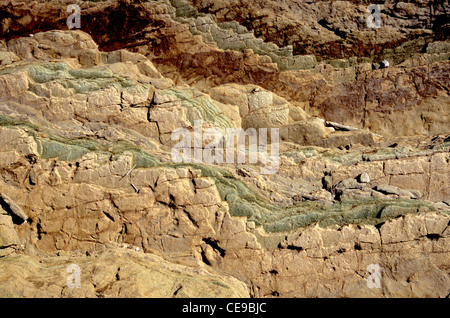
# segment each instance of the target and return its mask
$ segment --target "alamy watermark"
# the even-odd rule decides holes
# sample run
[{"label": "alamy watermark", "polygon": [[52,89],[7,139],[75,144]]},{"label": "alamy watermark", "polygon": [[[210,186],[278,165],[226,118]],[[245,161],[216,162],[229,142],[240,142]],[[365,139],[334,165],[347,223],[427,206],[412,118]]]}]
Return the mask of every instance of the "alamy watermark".
[{"label": "alamy watermark", "polygon": [[367,17],[366,23],[368,28],[380,28],[381,26],[381,16],[380,9],[379,5],[375,4],[372,4],[367,7],[367,11],[372,14],[371,15]]},{"label": "alamy watermark", "polygon": [[70,274],[67,278],[67,286],[70,288],[80,288],[81,286],[81,270],[78,264],[70,264],[67,268],[66,272]]},{"label": "alamy watermark", "polygon": [[67,19],[66,23],[69,29],[78,28],[78,29],[81,28],[81,13],[80,15],[81,10],[79,6],[75,4],[72,4],[68,6],[66,12],[70,13],[73,12]]},{"label": "alamy watermark", "polygon": [[380,265],[378,264],[369,264],[367,268],[367,272],[371,275],[366,279],[367,287],[372,289],[373,288],[381,288],[381,276]]},{"label": "alamy watermark", "polygon": [[[241,128],[226,128],[225,137],[221,129],[215,128],[209,128],[203,129],[201,120],[195,120],[193,133],[185,128],[178,128],[173,131],[171,137],[171,141],[180,141],[172,148],[171,155],[172,160],[176,163],[192,163],[208,163],[206,164],[236,163],[241,164],[246,162],[246,150],[248,147],[248,162],[254,164],[259,160],[262,165],[261,170],[261,174],[273,174],[278,171],[279,161],[279,128],[270,128],[270,157],[268,154],[268,134],[269,130],[266,128],[249,128],[245,130]],[[194,155],[192,159],[192,148]],[[208,142],[205,146],[202,144]]]}]

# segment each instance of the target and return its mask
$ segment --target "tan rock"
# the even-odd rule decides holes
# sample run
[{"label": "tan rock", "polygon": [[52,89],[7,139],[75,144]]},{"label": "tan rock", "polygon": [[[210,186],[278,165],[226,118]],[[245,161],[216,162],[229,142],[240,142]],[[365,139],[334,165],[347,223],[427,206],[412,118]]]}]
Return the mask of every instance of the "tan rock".
[{"label": "tan rock", "polygon": [[[90,297],[194,297],[249,297],[247,288],[243,283],[229,276],[223,276],[217,273],[212,273],[203,268],[192,268],[185,266],[172,264],[155,255],[117,249],[101,253],[93,257],[51,257],[39,262],[36,258],[23,255],[11,257],[2,261],[0,275],[7,273],[17,273],[21,267],[21,275],[9,275],[1,278],[4,283],[1,293],[1,297]],[[68,271],[68,266],[72,264],[78,265],[80,272],[80,288],[70,288],[67,282],[73,282],[70,275],[75,275],[74,271]],[[36,282],[45,289],[38,288]]]},{"label": "tan rock", "polygon": [[328,133],[325,128],[323,122],[316,118],[307,121],[294,123],[290,125],[282,127],[280,130],[280,138],[283,140],[289,141],[297,143],[301,145],[313,144],[318,141],[324,138]]},{"label": "tan rock", "polygon": [[14,39],[8,42],[8,49],[24,60],[25,59],[33,57],[39,59],[65,58],[74,57],[79,57],[81,62],[89,62],[87,65],[95,65],[90,63],[93,62],[100,62],[100,54],[98,50],[97,45],[87,33],[77,30],[66,32],[58,30],[37,33],[32,37]]},{"label": "tan rock", "polygon": [[112,88],[102,90],[93,92],[92,93],[88,95],[88,108],[91,109],[102,107],[117,105],[121,103],[121,99],[120,94],[116,89]]},{"label": "tan rock", "polygon": [[0,214],[0,256],[3,257],[11,253],[19,247],[20,240],[12,222],[11,216],[4,214]]},{"label": "tan rock", "polygon": [[24,73],[14,73],[12,74],[0,75],[0,96],[4,98],[8,97],[11,98],[18,98],[28,90],[29,86],[29,81],[27,75]]},{"label": "tan rock", "polygon": [[138,68],[142,74],[147,76],[151,78],[161,78],[163,77],[161,74],[149,60],[143,60],[145,61],[140,61],[137,65]]},{"label": "tan rock", "polygon": [[11,52],[6,52],[0,51],[0,65],[9,65],[20,60],[20,59],[15,53]]},{"label": "tan rock", "polygon": [[416,193],[416,197],[418,198],[422,197],[422,194],[426,192],[428,180],[426,174],[410,174],[406,175],[397,175],[391,176],[390,180],[390,184],[397,187],[405,189],[413,189],[421,193]]},{"label": "tan rock", "polygon": [[83,67],[92,67],[101,64],[101,56],[100,52],[96,49],[88,49],[90,50],[85,50],[79,54],[78,58],[80,63]]},{"label": "tan rock", "polygon": [[450,172],[448,171],[441,173],[431,173],[430,179],[429,190],[428,188],[429,193],[427,199],[431,201],[439,201],[450,196],[450,188],[449,184],[450,176]]},{"label": "tan rock", "polygon": [[423,162],[416,160],[400,161],[402,162],[396,161],[392,161],[390,160],[385,162],[385,173],[394,175],[415,174],[421,174],[425,172],[423,169]]},{"label": "tan rock", "polygon": [[400,218],[388,221],[382,226],[381,231],[381,239],[383,244],[395,243],[411,241],[415,239],[419,239],[427,234],[427,230],[424,221],[409,215],[407,215]]},{"label": "tan rock", "polygon": [[[13,224],[5,213],[0,213],[0,238],[3,255],[0,272],[3,296],[112,297],[124,296],[163,297],[243,296],[266,297],[442,297],[448,296],[448,216],[445,201],[434,205],[419,199],[442,201],[448,197],[447,107],[448,58],[418,53],[440,54],[445,46],[425,42],[438,35],[419,26],[430,13],[414,3],[399,5],[400,13],[390,3],[384,6],[393,24],[375,34],[371,30],[351,33],[358,46],[339,36],[355,29],[355,4],[347,1],[304,3],[299,11],[288,3],[267,2],[255,21],[253,7],[222,0],[206,7],[208,1],[180,2],[123,2],[118,6],[110,1],[86,9],[93,17],[103,10],[110,12],[108,25],[119,22],[134,29],[118,41],[93,19],[89,25],[99,30],[92,36],[106,52],[100,53],[92,37],[80,31],[50,31],[20,38],[24,30],[34,29],[40,19],[57,22],[53,13],[66,9],[58,1],[36,2],[25,0],[20,9],[12,11],[14,6],[0,6],[11,17],[3,20],[0,31],[7,39],[12,33],[19,38],[0,42],[0,126],[0,189],[11,197],[10,210],[22,209],[31,224]],[[173,131],[177,128],[190,128],[196,119],[202,119],[207,127],[280,128],[281,165],[276,175],[260,175],[259,166],[224,164],[219,167],[202,163],[174,168],[170,157]],[[358,219],[359,224],[343,224],[350,218],[345,204],[332,201],[337,195],[357,210],[361,201],[379,209],[376,216]],[[79,264],[83,273],[81,289],[66,287],[67,267],[72,261]],[[246,25],[262,32],[271,41],[260,41],[236,22],[222,23],[237,16],[246,17]],[[367,286],[370,265],[381,270],[381,289]],[[326,222],[295,228],[294,224],[302,217],[322,218],[326,213]],[[300,30],[282,40],[302,44],[281,48],[274,44],[286,30]],[[374,55],[393,63],[389,68],[372,70]],[[195,16],[191,4],[208,11],[223,10],[214,16]],[[271,223],[285,224],[289,232],[265,232]],[[334,173],[327,192],[320,182],[325,172]],[[126,9],[139,10],[141,17],[129,16]],[[118,9],[125,21],[113,20]],[[312,53],[322,55],[320,66]],[[364,178],[358,183],[354,178],[365,172]],[[407,60],[416,49],[418,57]],[[333,121],[333,130],[323,123]],[[416,33],[410,34],[410,20]],[[407,59],[399,68],[395,63]],[[441,213],[430,211],[437,206]]]},{"label": "tan rock", "polygon": [[7,207],[9,212],[10,212],[23,221],[27,221],[29,217],[28,216],[19,205],[16,204],[9,196],[4,193],[0,193],[0,202],[2,206]]},{"label": "tan rock", "polygon": [[239,111],[241,118],[247,115],[249,111],[249,103],[247,94],[243,93],[243,88],[236,84],[226,84],[226,85],[215,87],[210,90],[211,97],[215,100],[219,101],[221,103],[226,104],[230,104],[235,105],[239,107]]},{"label": "tan rock", "polygon": [[448,154],[444,153],[436,153],[438,154],[434,154],[431,159],[431,166],[434,171],[442,171],[444,172],[448,170],[449,160],[450,156]]}]

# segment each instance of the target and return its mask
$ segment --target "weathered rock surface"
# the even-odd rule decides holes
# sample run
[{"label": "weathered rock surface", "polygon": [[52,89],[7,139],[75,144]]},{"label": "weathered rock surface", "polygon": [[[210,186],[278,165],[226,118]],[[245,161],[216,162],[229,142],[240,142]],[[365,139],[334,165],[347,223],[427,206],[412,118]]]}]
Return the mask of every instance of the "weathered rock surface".
[{"label": "weathered rock surface", "polygon": [[[296,1],[231,1],[217,0],[213,4],[205,0],[189,0],[175,2],[180,9],[188,3],[200,12],[212,14],[220,24],[226,21],[230,24],[237,22],[254,31],[255,35],[260,36],[267,41],[283,47],[291,44],[291,50],[297,55],[312,54],[323,59],[334,59],[335,63],[351,57],[366,57],[375,58],[380,63],[384,57],[389,57],[395,60],[411,57],[414,53],[418,53],[432,41],[448,39],[448,21],[444,21],[448,14],[448,3],[440,1],[434,2],[411,1],[405,2],[390,2],[386,1],[379,5],[380,9],[381,28],[371,30],[367,25],[367,19],[370,15],[368,8],[369,4],[364,1],[309,1],[300,3]],[[179,15],[187,14],[186,8],[179,10]],[[441,32],[436,30],[442,28]]]},{"label": "weathered rock surface", "polygon": [[[450,292],[449,252],[450,191],[449,91],[446,5],[433,3],[431,16],[423,1],[382,5],[385,30],[365,30],[366,5],[359,1],[322,2],[264,1],[254,2],[214,1],[122,1],[82,2],[82,30],[65,30],[67,0],[31,1],[0,3],[0,264],[1,297],[447,297]],[[194,124],[200,120],[205,129],[278,128],[280,138],[277,174],[261,174],[261,163],[174,163],[170,154],[176,142],[171,134],[182,127],[195,143]],[[69,264],[81,267],[81,288],[70,288],[67,284]],[[381,269],[380,287],[372,289],[368,284],[372,264]],[[387,58],[391,67],[379,69],[374,63]],[[210,140],[203,139],[199,142],[204,151]]]},{"label": "weathered rock surface", "polygon": [[[209,9],[208,2],[194,1],[196,9],[184,1],[138,2],[107,1],[99,3],[87,2],[81,6],[84,18],[82,29],[91,34],[102,50],[112,51],[125,47],[148,56],[163,74],[178,83],[186,83],[207,91],[213,86],[231,83],[258,85],[282,97],[299,108],[327,120],[364,129],[383,135],[434,135],[448,132],[448,108],[442,106],[448,103],[448,64],[447,25],[448,9],[445,4],[434,3],[430,6],[421,2],[408,3],[405,7],[389,3],[382,5],[385,26],[379,29],[367,29],[365,24],[367,16],[366,4],[358,2],[311,2],[303,4],[266,1],[255,4],[238,5],[234,2],[218,1]],[[44,30],[58,29],[63,25],[67,1],[44,2],[27,0],[10,7],[0,7],[5,13],[3,34],[8,39]],[[262,36],[268,31],[267,41],[289,41],[279,49],[274,47],[260,50],[247,43],[245,49],[209,43],[205,37],[197,36],[192,27],[192,19],[209,30],[204,19],[213,23],[213,19],[198,14],[196,10],[211,11],[223,25],[216,26],[225,43],[236,41],[230,34],[247,35],[235,22],[239,22]],[[276,59],[285,55],[283,47],[293,44],[295,54],[313,53],[330,60],[344,57],[371,57],[346,63],[308,64],[305,70],[283,72]],[[371,60],[381,61],[387,58],[397,61],[398,67],[372,71]],[[83,55],[83,63],[98,64],[98,53],[90,45]],[[258,46],[277,46],[271,42],[258,42]],[[303,59],[303,55],[292,55]],[[39,13],[39,19],[34,18]]]},{"label": "weathered rock surface", "polygon": [[[75,298],[118,297],[130,298],[147,297],[169,298],[174,297],[190,298],[206,297],[223,297],[227,298],[242,297],[248,297],[248,291],[246,286],[235,278],[216,275],[211,273],[206,269],[193,269],[189,267],[168,262],[158,256],[118,247],[111,247],[107,251],[89,256],[73,255],[47,256],[38,261],[34,258],[26,255],[13,255],[3,260],[0,264],[0,278],[2,282],[0,297],[15,297],[54,298],[66,297]],[[73,264],[78,266],[80,275],[79,287],[74,287],[69,283],[76,284],[71,278]]]}]

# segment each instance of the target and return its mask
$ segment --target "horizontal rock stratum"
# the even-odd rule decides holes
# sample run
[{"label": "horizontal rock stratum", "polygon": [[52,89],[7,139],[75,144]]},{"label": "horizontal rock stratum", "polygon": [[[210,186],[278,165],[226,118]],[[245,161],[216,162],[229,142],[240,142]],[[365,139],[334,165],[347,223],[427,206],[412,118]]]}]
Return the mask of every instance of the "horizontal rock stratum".
[{"label": "horizontal rock stratum", "polygon": [[[382,4],[383,27],[376,30],[366,28],[367,6],[363,1],[240,1],[119,1],[83,1],[81,7],[81,29],[67,30],[67,0],[37,1],[1,1],[0,7],[0,297],[439,297],[449,297],[450,154],[448,4],[437,1],[414,1]],[[206,129],[277,129],[279,152],[276,174],[261,174],[262,162],[173,162],[171,154],[177,142],[172,133],[180,128],[192,135],[192,150],[209,150],[208,139],[196,141],[195,123],[201,121]],[[379,68],[381,60],[389,60],[390,67]]]}]

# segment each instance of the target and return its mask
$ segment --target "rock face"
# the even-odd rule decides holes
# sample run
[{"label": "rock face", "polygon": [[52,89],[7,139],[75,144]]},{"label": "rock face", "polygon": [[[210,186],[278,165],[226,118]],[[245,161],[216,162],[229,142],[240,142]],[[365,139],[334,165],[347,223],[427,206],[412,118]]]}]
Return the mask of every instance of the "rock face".
[{"label": "rock face", "polygon": [[[0,3],[0,225],[0,297],[447,297],[450,292],[449,260],[450,195],[449,80],[447,3],[424,1],[382,5],[385,29],[365,30],[366,3],[358,1],[320,2],[236,1],[86,1],[82,3],[81,30],[66,30],[68,0],[30,1]],[[195,157],[199,148],[204,159],[214,143],[207,137],[213,128],[221,133],[242,128],[248,132],[269,129],[268,148],[278,147],[275,174],[260,173],[267,162],[242,162],[233,161],[208,163]],[[172,137],[180,129],[187,134],[186,162],[174,162],[172,154],[180,140]],[[381,60],[389,60],[389,68],[378,68]],[[201,121],[200,140],[196,126]]]},{"label": "rock face", "polygon": [[[58,256],[48,257],[38,262],[34,258],[24,255],[16,255],[8,257],[0,264],[3,287],[0,293],[0,297],[67,297],[74,298],[117,297],[150,297],[167,298],[171,297],[196,298],[205,296],[230,298],[239,297],[248,297],[248,292],[246,286],[235,278],[215,275],[201,269],[193,269],[189,267],[170,263],[157,256],[138,252],[126,249],[119,249],[111,247],[107,252],[85,256]],[[71,281],[71,265],[78,265],[80,272],[79,288],[71,286],[77,283]]]},{"label": "rock face", "polygon": [[[297,55],[312,54],[321,59],[334,59],[335,63],[350,62],[343,60],[352,57],[365,57],[374,58],[379,62],[383,60],[382,56],[388,56],[395,60],[410,57],[415,53],[419,53],[421,48],[434,40],[446,40],[449,35],[444,33],[448,28],[448,21],[444,21],[448,11],[448,4],[442,1],[428,2],[419,1],[397,2],[384,2],[378,6],[380,14],[380,28],[369,28],[367,21],[370,15],[369,4],[364,1],[310,1],[300,3],[296,1],[255,1],[245,0],[240,2],[219,0],[212,3],[206,0],[189,0],[185,1],[176,1],[176,5],[181,9],[189,3],[199,12],[211,14],[216,17],[218,22],[237,22],[250,29],[258,36],[279,46],[292,45],[291,50]],[[186,10],[179,10],[181,15]],[[442,31],[435,32],[440,27]]]}]

